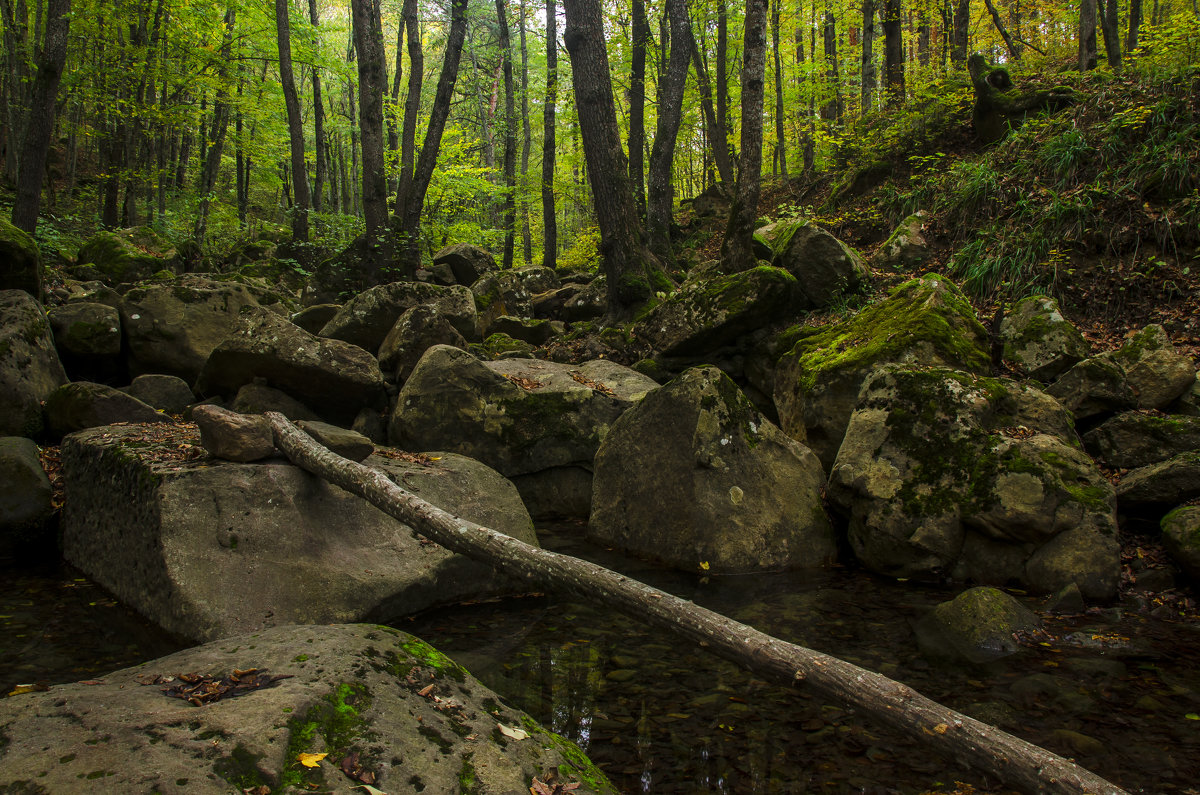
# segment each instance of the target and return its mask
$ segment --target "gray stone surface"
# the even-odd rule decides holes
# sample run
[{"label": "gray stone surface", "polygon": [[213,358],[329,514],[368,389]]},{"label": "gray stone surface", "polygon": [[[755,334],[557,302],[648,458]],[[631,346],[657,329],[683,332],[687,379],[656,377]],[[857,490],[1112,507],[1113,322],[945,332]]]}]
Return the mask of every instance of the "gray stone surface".
[{"label": "gray stone surface", "polygon": [[351,343],[373,353],[377,352],[389,332],[403,313],[412,307],[423,304],[435,307],[460,334],[469,339],[476,339],[477,317],[474,298],[469,288],[460,285],[444,286],[407,282],[397,282],[370,288],[348,301],[320,331],[319,336]]},{"label": "gray stone surface", "polygon": [[61,354],[77,357],[116,357],[121,351],[122,337],[119,313],[112,307],[98,303],[76,302],[50,309],[47,314],[54,336],[55,343]]},{"label": "gray stone surface", "polygon": [[76,381],[59,387],[46,398],[45,405],[46,428],[47,434],[56,439],[78,430],[117,423],[173,423],[171,418],[134,397],[107,385],[83,381]]},{"label": "gray stone surface", "polygon": [[[449,793],[463,791],[462,781],[469,777],[476,792],[527,793],[531,779],[561,770],[564,783],[580,783],[577,793],[614,792],[577,747],[538,726],[529,716],[511,708],[459,666],[418,639],[389,627],[338,624],[330,626],[285,626],[217,641],[84,682],[0,700],[0,720],[6,741],[0,748],[0,790],[11,792],[162,793],[166,795],[227,795],[261,790],[359,795],[367,790],[342,771],[343,759],[354,758],[379,791],[391,793]],[[199,707],[164,693],[183,673],[223,678],[249,669],[289,678]],[[327,754],[310,769],[297,762],[299,753]],[[504,735],[500,726],[528,733],[521,741]],[[153,685],[160,678],[175,680]]]},{"label": "gray stone surface", "polygon": [[1125,474],[1118,484],[1116,490],[1118,502],[1122,509],[1163,509],[1183,503],[1200,496],[1200,453],[1190,452],[1176,455],[1164,461],[1135,469]]},{"label": "gray stone surface", "polygon": [[822,507],[823,472],[817,457],[761,416],[727,376],[713,366],[693,368],[651,394],[620,417],[602,443],[596,459],[589,538],[688,571],[708,571],[719,574],[827,565],[837,556],[833,531]]},{"label": "gray stone surface", "polygon": [[[64,556],[117,598],[168,630],[199,642],[285,623],[319,623],[390,620],[441,603],[495,593],[513,586],[486,567],[421,539],[414,531],[356,497],[282,460],[251,464],[230,463],[196,455],[199,439],[193,426],[181,425],[148,441],[138,426],[97,428],[68,436],[61,449],[68,494],[62,521]],[[495,472],[474,461],[449,453],[434,453],[424,460],[384,450],[366,461],[435,506],[536,545],[531,521],[514,487]]]},{"label": "gray stone surface", "polygon": [[1042,624],[1035,614],[1010,595],[994,587],[974,587],[960,594],[952,600],[939,604],[916,623],[914,628],[921,652],[931,658],[952,663],[966,662],[976,664],[988,663],[1016,653],[1021,649],[1013,633],[1038,629]]},{"label": "gray stone surface", "polygon": [[162,374],[146,374],[135,377],[123,391],[154,408],[169,414],[180,414],[190,405],[195,402],[195,397],[188,383],[179,377]]},{"label": "gray stone surface", "polygon": [[375,452],[375,446],[367,436],[359,432],[318,421],[299,421],[298,426],[320,444],[343,457],[356,462],[361,462]]},{"label": "gray stone surface", "polygon": [[435,267],[442,266],[448,268],[457,284],[470,286],[483,276],[498,269],[494,258],[489,251],[468,243],[458,243],[444,247],[433,255],[432,262]]},{"label": "gray stone surface", "polygon": [[46,541],[45,524],[53,513],[51,484],[40,462],[38,446],[31,440],[24,437],[0,437],[0,549],[17,550]]},{"label": "gray stone surface", "polygon": [[1019,371],[1045,383],[1052,381],[1060,374],[1089,355],[1089,345],[1077,328],[1062,316],[1057,301],[1045,296],[1033,296],[1018,301],[1004,317],[999,330],[1004,359],[1012,363]]},{"label": "gray stone surface", "polygon": [[260,460],[274,455],[276,451],[273,439],[273,432],[267,419],[263,416],[243,414],[211,405],[200,405],[192,409],[191,418],[199,428],[201,445],[211,456],[224,460],[244,463]]},{"label": "gray stone surface", "polygon": [[68,380],[54,346],[52,334],[42,306],[27,291],[14,289],[0,291],[0,436],[36,436],[44,429],[41,401]]},{"label": "gray stone surface", "polygon": [[434,345],[443,344],[466,350],[468,343],[462,334],[452,326],[436,308],[428,305],[418,305],[405,311],[397,320],[377,350],[381,370],[394,378],[396,382],[401,384],[408,378],[416,364],[428,349]]},{"label": "gray stone surface", "polygon": [[1200,582],[1200,506],[1184,506],[1169,513],[1161,521],[1164,545],[1172,559],[1187,576],[1195,582]]},{"label": "gray stone surface", "polygon": [[860,257],[851,248],[817,225],[805,222],[800,222],[780,232],[773,242],[774,257],[773,264],[785,270],[795,277],[800,308],[816,309],[826,307],[840,296],[857,292],[866,283],[867,273]]},{"label": "gray stone surface", "polygon": [[1125,412],[1108,420],[1084,434],[1082,438],[1085,448],[1096,459],[1112,467],[1123,469],[1137,468],[1165,460],[1179,453],[1200,450],[1200,417],[1178,416],[1161,416],[1146,412]]}]

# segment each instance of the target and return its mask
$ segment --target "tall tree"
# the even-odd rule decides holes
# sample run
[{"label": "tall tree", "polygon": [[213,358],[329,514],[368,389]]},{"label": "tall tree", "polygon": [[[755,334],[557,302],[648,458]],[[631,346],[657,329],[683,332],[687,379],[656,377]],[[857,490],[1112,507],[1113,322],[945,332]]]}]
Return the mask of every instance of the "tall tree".
[{"label": "tall tree", "polygon": [[901,0],[884,0],[883,11],[883,25],[885,44],[885,56],[884,60],[887,101],[890,106],[902,104],[905,95],[904,50],[902,35],[902,17]]},{"label": "tall tree", "polygon": [[632,37],[629,100],[630,104],[629,113],[628,157],[630,182],[639,215],[644,216],[646,211],[643,170],[643,154],[645,146],[645,69],[646,53],[650,32],[644,0],[632,0]]},{"label": "tall tree", "polygon": [[556,267],[557,241],[557,224],[554,191],[554,177],[556,154],[555,120],[557,96],[557,10],[555,0],[546,0],[546,91],[543,109],[543,148],[541,190],[543,213],[543,266],[550,268]]},{"label": "tall tree", "polygon": [[862,0],[862,31],[861,54],[861,103],[864,114],[872,109],[876,82],[876,77],[873,45],[875,37],[875,24],[876,4],[875,0]]},{"label": "tall tree", "polygon": [[736,157],[736,153],[733,148],[730,132],[732,128],[728,96],[728,29],[727,8],[725,2],[718,2],[717,24],[716,71],[716,114],[718,121],[720,137],[717,142],[725,147],[731,168]]},{"label": "tall tree", "polygon": [[[803,98],[807,92],[809,102],[798,102],[799,125],[801,130],[801,143],[803,163],[803,171],[807,173],[813,171],[815,155],[812,130],[813,118],[811,102],[813,92],[805,90],[806,65],[805,44],[805,26],[798,24],[794,31],[797,95]],[[811,0],[810,10],[815,15],[815,0]],[[802,20],[803,16],[802,5],[799,11]]]},{"label": "tall tree", "polygon": [[564,41],[572,62],[572,78],[588,177],[592,190],[597,223],[601,237],[600,248],[607,284],[608,316],[614,319],[627,317],[652,295],[652,280],[658,265],[645,243],[645,233],[635,206],[628,176],[627,162],[622,150],[613,95],[600,0],[565,0],[566,22]]},{"label": "tall tree", "polygon": [[207,141],[211,141],[206,150],[203,167],[198,184],[198,190],[201,197],[194,229],[194,239],[202,247],[206,239],[208,215],[218,177],[230,115],[230,101],[227,82],[228,69],[233,57],[233,36],[236,19],[236,6],[231,2],[227,7],[224,18],[218,70],[219,88],[213,106],[213,116],[209,136],[201,136]]},{"label": "tall tree", "polygon": [[996,7],[994,0],[985,0],[985,3],[991,17],[994,25],[1001,36],[1005,44],[1011,59],[1015,61],[1020,61],[1022,54],[1021,46],[1016,43],[1004,24],[999,12]]},{"label": "tall tree", "polygon": [[504,167],[505,191],[503,206],[503,221],[505,233],[503,253],[503,269],[509,269],[513,266],[514,253],[516,210],[516,122],[515,96],[511,41],[507,18],[506,0],[495,0],[499,33],[499,44],[502,55],[502,64],[505,94],[505,128]]},{"label": "tall tree", "polygon": [[701,54],[697,40],[697,36],[692,36],[692,57],[706,130],[706,134],[720,181],[727,187],[731,187],[734,181],[728,147],[725,142],[726,135],[720,118],[714,110],[709,75]]},{"label": "tall tree", "polygon": [[672,221],[672,167],[682,115],[682,107],[693,40],[686,0],[667,0],[666,13],[670,23],[669,56],[666,72],[660,82],[660,93],[656,132],[649,161],[647,228],[651,249],[662,262],[670,262],[673,258],[670,236]]},{"label": "tall tree", "polygon": [[415,136],[420,106],[424,72],[423,50],[418,25],[417,0],[404,0],[402,11],[403,25],[406,31],[409,60],[409,82],[400,137],[400,167],[394,213],[397,219],[403,218],[403,203],[412,188],[415,153]]},{"label": "tall tree", "polygon": [[953,11],[953,21],[951,63],[956,66],[965,67],[967,60],[969,46],[970,0],[954,0]]},{"label": "tall tree", "polygon": [[[385,233],[387,226],[387,188],[384,152],[383,98],[386,82],[386,71],[379,0],[352,0],[351,5],[354,43],[358,64],[359,124],[362,165],[362,204],[366,237],[369,244],[382,246],[386,256],[388,249]],[[373,283],[377,278],[378,259],[370,256],[367,260],[368,280]]]},{"label": "tall tree", "polygon": [[37,226],[41,192],[49,146],[54,137],[55,103],[65,63],[70,23],[70,0],[48,0],[46,11],[45,39],[37,58],[37,68],[21,151],[17,190],[11,216],[14,226],[32,235]]},{"label": "tall tree", "polygon": [[290,3],[286,0],[275,0],[275,17],[279,59],[278,69],[285,102],[289,135],[291,170],[295,205],[292,211],[291,225],[293,242],[307,242],[309,238],[309,212],[311,204],[305,161],[305,138],[299,100],[294,78],[290,38]]},{"label": "tall tree", "polygon": [[1106,55],[1110,68],[1115,72],[1120,72],[1122,65],[1118,12],[1118,6],[1116,0],[1108,0],[1102,4],[1102,11],[1100,16]]},{"label": "tall tree", "polygon": [[1129,4],[1126,45],[1126,52],[1132,55],[1139,46],[1139,33],[1142,20],[1142,0],[1130,0]]},{"label": "tall tree", "polygon": [[1096,35],[1097,13],[1097,0],[1081,0],[1079,15],[1078,52],[1077,67],[1080,72],[1087,71],[1095,68],[1097,61],[1097,46]]},{"label": "tall tree", "polygon": [[[527,20],[527,11],[524,0],[520,0],[519,9],[519,36],[521,60],[521,86],[520,90],[522,127],[523,136],[520,171],[522,185],[526,184],[526,177],[528,172],[531,146],[531,125],[529,117],[528,92],[529,84],[527,38],[526,34]],[[523,260],[526,265],[532,264],[532,237],[530,225],[530,216],[527,197],[523,195],[522,202],[522,232]]]},{"label": "tall tree", "polygon": [[829,89],[832,93],[822,107],[821,114],[824,119],[832,121],[841,120],[843,113],[843,99],[841,90],[837,49],[836,19],[831,6],[827,5],[822,26],[824,51],[827,67],[826,76]]},{"label": "tall tree", "polygon": [[[311,203],[313,211],[320,212],[322,205],[322,195],[327,175],[327,163],[328,159],[324,127],[324,102],[322,96],[322,89],[320,69],[314,64],[312,72],[313,118],[315,166],[313,189],[311,193]],[[314,49],[320,45],[319,29],[320,19],[316,0],[308,0],[309,16],[313,29]]]},{"label": "tall tree", "polygon": [[785,178],[788,176],[786,149],[782,59],[780,45],[781,0],[774,0],[772,8],[772,47],[774,66],[775,104],[775,129],[776,137],[774,153],[774,161],[778,169],[778,173]]},{"label": "tall tree", "polygon": [[749,0],[746,10],[743,53],[741,110],[742,118],[738,190],[733,202],[722,247],[722,264],[727,271],[740,271],[754,267],[756,260],[753,249],[753,233],[758,214],[762,157],[762,117],[765,75],[766,21],[769,0]]},{"label": "tall tree", "polygon": [[403,275],[413,277],[420,264],[420,220],[426,195],[437,159],[456,84],[467,25],[466,12],[468,0],[451,0],[451,22],[447,38],[442,66],[420,154],[416,161],[411,179],[405,192],[396,203],[396,216],[399,221],[399,233],[402,245],[398,263]]}]

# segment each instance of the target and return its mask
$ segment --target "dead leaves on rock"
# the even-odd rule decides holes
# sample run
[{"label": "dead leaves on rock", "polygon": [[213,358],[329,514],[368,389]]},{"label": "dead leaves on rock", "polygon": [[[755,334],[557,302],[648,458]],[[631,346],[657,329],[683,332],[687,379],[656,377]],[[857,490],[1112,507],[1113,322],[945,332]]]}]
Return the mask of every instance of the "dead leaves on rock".
[{"label": "dead leaves on rock", "polygon": [[440,460],[440,457],[430,457],[424,454],[412,453],[393,448],[381,447],[376,447],[375,454],[388,459],[427,466],[431,465],[436,461]]},{"label": "dead leaves on rock", "polygon": [[532,391],[542,387],[543,383],[530,378],[509,374],[501,374],[507,379],[527,391]]},{"label": "dead leaves on rock", "polygon": [[611,397],[616,397],[616,393],[609,387],[601,383],[586,377],[581,371],[574,370],[569,373],[573,380],[601,394]]},{"label": "dead leaves on rock", "polygon": [[251,668],[243,670],[235,669],[230,675],[219,678],[213,676],[191,673],[174,676],[158,676],[150,681],[140,681],[145,685],[167,685],[161,690],[168,696],[182,699],[196,706],[201,706],[227,698],[237,697],[262,688],[269,687],[281,680],[294,677],[288,674],[270,674],[264,669]]},{"label": "dead leaves on rock", "polygon": [[578,782],[564,783],[555,781],[555,775],[552,771],[547,777],[547,781],[541,781],[535,775],[529,789],[531,795],[559,795],[576,790],[581,786]]}]

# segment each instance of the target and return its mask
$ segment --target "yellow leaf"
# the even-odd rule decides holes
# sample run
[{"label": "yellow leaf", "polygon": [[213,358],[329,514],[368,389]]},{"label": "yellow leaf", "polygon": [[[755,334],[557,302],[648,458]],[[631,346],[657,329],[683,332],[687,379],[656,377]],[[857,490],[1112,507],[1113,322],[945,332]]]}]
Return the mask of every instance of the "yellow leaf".
[{"label": "yellow leaf", "polygon": [[525,739],[529,736],[527,732],[517,727],[511,727],[498,723],[497,727],[502,734],[514,740],[520,741]]},{"label": "yellow leaf", "polygon": [[34,684],[17,684],[12,691],[6,695],[11,696],[37,691],[37,688]]},{"label": "yellow leaf", "polygon": [[701,561],[699,565],[702,571],[709,571],[710,565],[708,561]]},{"label": "yellow leaf", "polygon": [[327,753],[301,753],[297,755],[297,760],[306,767],[313,768],[319,767],[319,762],[327,756]]}]

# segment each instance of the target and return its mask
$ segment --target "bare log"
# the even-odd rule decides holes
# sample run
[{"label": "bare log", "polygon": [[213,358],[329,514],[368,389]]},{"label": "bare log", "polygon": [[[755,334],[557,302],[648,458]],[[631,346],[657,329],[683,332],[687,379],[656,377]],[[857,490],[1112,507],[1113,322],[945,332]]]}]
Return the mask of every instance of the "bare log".
[{"label": "bare log", "polygon": [[344,459],[316,443],[279,413],[268,412],[277,445],[296,465],[362,498],[446,548],[484,562],[508,575],[589,600],[598,600],[636,618],[676,634],[775,683],[806,686],[845,705],[860,708],[881,723],[910,735],[943,757],[968,766],[1026,794],[1125,795],[1124,790],[1064,758],[930,700],[908,686],[832,656],[783,641],[682,599],[589,562],[534,547],[446,512],[395,485],[383,472]]}]

